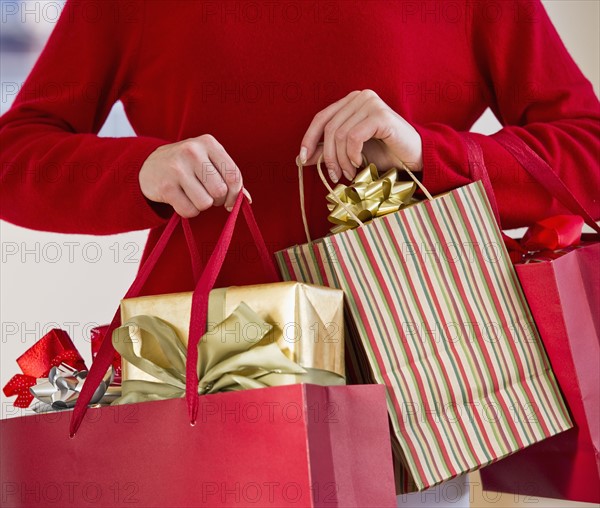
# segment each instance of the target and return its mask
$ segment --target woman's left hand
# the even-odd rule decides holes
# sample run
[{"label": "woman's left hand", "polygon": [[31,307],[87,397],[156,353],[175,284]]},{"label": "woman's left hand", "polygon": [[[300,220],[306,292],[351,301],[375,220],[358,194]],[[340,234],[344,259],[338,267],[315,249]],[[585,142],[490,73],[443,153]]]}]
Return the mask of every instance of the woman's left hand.
[{"label": "woman's left hand", "polygon": [[[375,163],[379,169],[388,169],[396,165],[398,159],[405,163],[412,171],[422,170],[422,146],[421,137],[411,124],[393,110],[372,90],[353,91],[353,92],[316,114],[302,141],[299,158],[306,165],[315,164],[321,152],[331,179],[337,183],[343,174],[348,180],[352,180],[362,162],[361,152],[364,152],[368,160]],[[322,146],[318,143],[323,138]]]}]

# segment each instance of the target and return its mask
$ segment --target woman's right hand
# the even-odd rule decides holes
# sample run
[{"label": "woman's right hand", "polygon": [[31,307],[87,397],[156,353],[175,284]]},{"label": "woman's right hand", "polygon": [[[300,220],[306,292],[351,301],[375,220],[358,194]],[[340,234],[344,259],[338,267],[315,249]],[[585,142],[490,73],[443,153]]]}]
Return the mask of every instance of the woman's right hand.
[{"label": "woman's right hand", "polygon": [[141,167],[139,174],[140,187],[145,197],[152,201],[170,204],[178,214],[186,218],[194,217],[211,206],[224,206],[229,212],[233,206],[239,193],[243,188],[242,176],[237,166],[219,142],[212,135],[206,134],[201,136],[162,146],[150,154]]}]

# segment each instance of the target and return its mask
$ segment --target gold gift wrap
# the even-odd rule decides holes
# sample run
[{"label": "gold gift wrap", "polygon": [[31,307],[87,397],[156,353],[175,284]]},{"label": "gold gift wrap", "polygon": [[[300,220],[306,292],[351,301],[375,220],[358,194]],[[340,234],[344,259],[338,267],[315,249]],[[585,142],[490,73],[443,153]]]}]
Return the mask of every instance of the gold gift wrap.
[{"label": "gold gift wrap", "polygon": [[[273,327],[260,341],[260,345],[275,342],[286,357],[304,368],[331,372],[345,378],[344,355],[343,290],[291,281],[247,286],[234,286],[211,291],[209,301],[207,335],[242,303],[251,308],[259,317]],[[158,317],[171,325],[183,345],[187,346],[192,297],[192,292],[186,292],[125,299],[121,301],[121,319],[124,326],[133,317],[143,315]],[[135,352],[161,367],[168,367],[169,363],[156,341],[144,340],[145,330],[131,326],[129,332]],[[122,359],[122,381],[135,380],[159,382],[159,380]],[[222,340],[245,340],[245,334],[252,335],[257,332],[254,326],[244,330],[226,330]],[[283,384],[302,382],[302,377],[288,374]]]}]

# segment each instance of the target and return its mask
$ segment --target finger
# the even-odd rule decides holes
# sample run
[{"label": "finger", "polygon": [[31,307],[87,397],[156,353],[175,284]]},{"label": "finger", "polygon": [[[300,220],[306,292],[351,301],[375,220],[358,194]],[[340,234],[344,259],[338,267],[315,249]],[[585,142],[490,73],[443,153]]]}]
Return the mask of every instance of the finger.
[{"label": "finger", "polygon": [[346,154],[346,137],[347,133],[343,126],[356,112],[361,107],[360,95],[357,95],[354,99],[350,101],[334,115],[324,128],[324,148],[323,150],[324,160],[328,168],[331,179],[337,183],[343,172],[347,179],[351,179],[355,172],[351,163]]},{"label": "finger", "polygon": [[200,166],[196,166],[195,170],[196,177],[213,200],[212,206],[222,206],[225,202],[228,192],[228,188],[220,173],[211,161],[204,161]]},{"label": "finger", "polygon": [[244,194],[248,199],[250,204],[252,204],[253,200],[250,193],[249,192],[244,186],[242,189],[242,191]]},{"label": "finger", "polygon": [[353,91],[346,96],[317,113],[313,119],[301,142],[300,157],[305,165],[313,156],[316,149],[317,145],[323,136],[325,127],[334,115],[356,97],[361,91]]},{"label": "finger", "polygon": [[362,154],[364,143],[374,137],[376,137],[380,127],[377,119],[372,116],[367,116],[360,120],[348,130],[346,149],[348,158],[353,161],[358,160],[362,160]]},{"label": "finger", "polygon": [[173,207],[176,213],[185,218],[191,218],[196,216],[201,212],[188,197],[182,188],[178,186],[174,186],[165,197],[165,201]]},{"label": "finger", "polygon": [[304,165],[307,166],[315,165],[323,151],[323,144],[321,141],[317,146],[313,154],[307,161]]},{"label": "finger", "polygon": [[198,211],[203,211],[214,205],[214,199],[193,172],[188,172],[180,177],[180,186],[187,197],[193,204]]},{"label": "finger", "polygon": [[[316,165],[319,159],[323,152],[323,144],[319,143],[315,152],[311,158],[309,159],[305,165],[306,166]],[[321,165],[322,169],[327,170],[327,169],[323,163]]]},{"label": "finger", "polygon": [[203,211],[214,205],[214,199],[207,189],[208,185],[218,197],[220,193],[214,190],[218,188],[218,179],[215,183],[215,177],[221,178],[218,173],[211,163],[207,153],[207,146],[212,142],[216,143],[216,141],[212,136],[206,135],[196,137],[182,142],[178,163],[175,169],[175,175],[179,185],[188,198],[199,211]]},{"label": "finger", "polygon": [[[365,119],[368,113],[364,107],[353,114],[336,130],[335,139],[336,155],[345,177],[351,181],[356,174],[356,170],[360,167],[360,163],[362,160],[362,156],[356,159],[349,157],[348,148],[348,141],[354,127]],[[359,140],[362,151],[363,140]]]},{"label": "finger", "polygon": [[211,161],[214,166],[218,171],[227,188],[227,193],[224,200],[224,206],[229,211],[232,209],[239,193],[243,187],[243,181],[241,173],[238,167],[222,146],[219,144],[210,148],[208,153]]}]

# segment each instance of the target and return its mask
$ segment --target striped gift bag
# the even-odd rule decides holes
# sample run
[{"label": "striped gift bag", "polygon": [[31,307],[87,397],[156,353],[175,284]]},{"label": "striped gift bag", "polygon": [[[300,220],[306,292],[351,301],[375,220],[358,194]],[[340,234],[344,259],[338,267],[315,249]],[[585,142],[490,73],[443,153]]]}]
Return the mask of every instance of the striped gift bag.
[{"label": "striped gift bag", "polygon": [[570,419],[481,183],[477,182],[374,220],[362,226],[279,252],[275,255],[284,278],[344,289],[346,297],[346,317],[350,348],[348,371],[360,374],[358,381],[386,384],[388,409],[393,431],[394,455],[401,466],[397,484],[400,492],[425,489],[456,476],[481,467],[571,427]]}]

